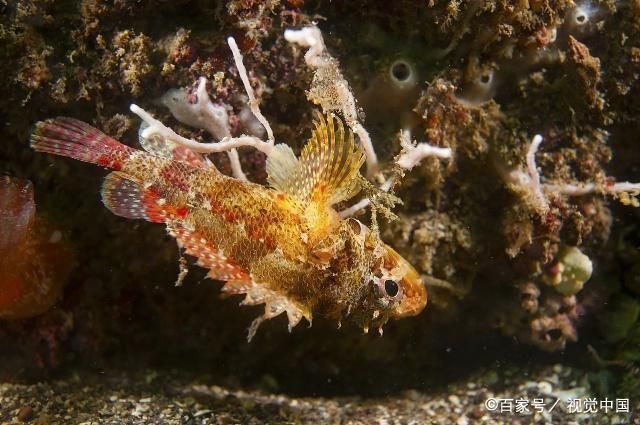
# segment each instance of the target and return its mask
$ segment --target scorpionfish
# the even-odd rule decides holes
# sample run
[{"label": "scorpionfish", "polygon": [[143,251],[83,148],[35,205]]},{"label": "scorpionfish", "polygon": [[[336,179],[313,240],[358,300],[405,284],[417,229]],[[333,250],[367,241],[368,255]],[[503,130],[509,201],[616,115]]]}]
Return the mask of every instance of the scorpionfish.
[{"label": "scorpionfish", "polygon": [[359,190],[359,172],[364,160],[363,149],[337,117],[316,113],[312,134],[298,157],[287,144],[276,144],[266,163],[269,187],[228,177],[220,172],[203,156],[158,135],[139,139],[144,151],[126,146],[82,121],[64,117],[37,123],[30,144],[37,151],[69,157],[114,170],[104,180],[101,196],[106,207],[118,216],[165,224],[168,232],[188,256],[196,257],[198,265],[209,270],[208,277],[225,282],[221,290],[228,294],[245,294],[243,305],[265,304],[265,312],[252,322],[248,335],[249,341],[264,320],[286,313],[289,331],[304,318],[310,323],[315,313],[340,323],[344,317],[351,317],[366,333],[372,325],[382,333],[382,327],[388,320],[417,315],[424,309],[427,301],[426,289],[416,270],[392,248],[380,240],[378,234],[354,218],[342,219],[333,206],[354,196]]}]

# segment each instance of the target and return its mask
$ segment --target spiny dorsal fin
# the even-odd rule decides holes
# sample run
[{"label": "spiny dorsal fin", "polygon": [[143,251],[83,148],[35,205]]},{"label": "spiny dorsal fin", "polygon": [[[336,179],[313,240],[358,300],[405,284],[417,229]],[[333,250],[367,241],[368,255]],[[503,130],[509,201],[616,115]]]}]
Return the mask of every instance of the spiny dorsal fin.
[{"label": "spiny dorsal fin", "polygon": [[321,204],[332,205],[349,198],[355,194],[357,186],[357,181],[356,177],[364,160],[364,152],[361,146],[355,143],[353,133],[349,130],[345,131],[341,120],[336,118],[331,114],[324,116],[316,111],[314,119],[314,129],[310,138],[302,151],[299,159],[295,159],[293,152],[287,145],[277,145],[275,154],[269,157],[267,164],[270,185],[277,189],[294,196],[303,202],[315,202]]},{"label": "spiny dorsal fin", "polygon": [[296,172],[299,164],[294,152],[289,146],[283,143],[281,143],[274,146],[274,151],[267,159],[266,164],[266,168],[269,184],[274,188],[283,192],[288,192],[289,183],[293,174]]}]

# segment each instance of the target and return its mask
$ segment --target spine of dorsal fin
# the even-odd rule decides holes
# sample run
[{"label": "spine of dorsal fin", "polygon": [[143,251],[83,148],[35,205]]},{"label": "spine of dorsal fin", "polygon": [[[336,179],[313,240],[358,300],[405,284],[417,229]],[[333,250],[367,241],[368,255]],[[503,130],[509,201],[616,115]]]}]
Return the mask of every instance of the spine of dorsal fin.
[{"label": "spine of dorsal fin", "polygon": [[314,129],[298,160],[293,156],[293,152],[285,145],[278,145],[276,155],[268,161],[267,168],[269,175],[269,181],[274,188],[294,196],[303,203],[313,202],[329,206],[351,197],[356,193],[358,172],[364,161],[364,152],[361,146],[355,142],[353,133],[349,130],[345,131],[342,121],[330,113],[325,116],[316,111],[314,119]]}]

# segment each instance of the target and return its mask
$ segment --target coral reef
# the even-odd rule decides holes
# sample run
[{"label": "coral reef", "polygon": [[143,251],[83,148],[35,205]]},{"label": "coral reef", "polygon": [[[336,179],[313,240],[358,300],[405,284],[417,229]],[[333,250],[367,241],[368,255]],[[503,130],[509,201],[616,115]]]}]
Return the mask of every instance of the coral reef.
[{"label": "coral reef", "polygon": [[[639,381],[637,304],[640,291],[636,203],[638,172],[637,138],[640,133],[640,25],[638,4],[607,1],[480,2],[286,1],[171,2],[125,1],[112,3],[30,0],[6,4],[0,16],[0,65],[0,111],[8,124],[1,129],[0,172],[33,180],[40,211],[65,228],[78,251],[78,265],[69,279],[59,311],[34,320],[31,334],[64,335],[58,363],[101,360],[115,353],[127,358],[158,358],[149,347],[168,345],[166,357],[186,353],[211,365],[211,359],[224,359],[225,367],[282,377],[286,388],[304,388],[308,378],[327,387],[364,388],[373,367],[391,381],[403,376],[409,386],[450,360],[441,347],[483,346],[495,337],[494,330],[549,351],[578,351],[577,358],[584,361],[587,343],[595,347],[607,366],[624,374],[626,390]],[[142,223],[135,228],[103,211],[95,196],[99,173],[80,165],[36,155],[26,147],[31,124],[42,119],[64,114],[88,121],[121,140],[134,144],[139,124],[125,109],[133,101],[184,139],[199,143],[247,134],[263,143],[271,137],[251,112],[256,101],[276,140],[300,150],[315,102],[343,114],[369,146],[370,183],[401,198],[396,221],[378,223],[385,241],[418,266],[432,296],[430,309],[410,323],[394,326],[378,341],[344,332],[335,340],[324,336],[321,320],[305,336],[281,334],[271,327],[247,349],[236,337],[246,320],[230,301],[216,300],[211,285],[197,284],[201,276],[191,272],[179,291],[171,286],[178,272],[175,246],[159,232]],[[240,147],[237,158],[216,152],[210,158],[222,172],[264,184],[265,153]],[[10,365],[33,346],[16,338],[21,331],[0,324],[2,355]],[[217,116],[221,125],[217,130],[184,117],[183,111],[213,105],[218,109],[203,109],[208,121]],[[224,40],[234,37],[246,68],[244,74]],[[301,31],[315,20],[323,38]],[[447,154],[422,157],[428,146],[443,148]],[[304,378],[294,377],[282,362],[298,365]],[[358,214],[367,204],[342,205],[349,214]],[[255,100],[248,98],[246,86],[251,86]],[[154,12],[158,19],[140,19]]]}]

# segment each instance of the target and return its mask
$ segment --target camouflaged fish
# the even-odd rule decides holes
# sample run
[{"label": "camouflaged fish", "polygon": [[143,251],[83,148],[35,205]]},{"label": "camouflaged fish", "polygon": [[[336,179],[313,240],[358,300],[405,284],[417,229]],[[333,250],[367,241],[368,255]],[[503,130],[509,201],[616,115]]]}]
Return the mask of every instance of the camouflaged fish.
[{"label": "camouflaged fish", "polygon": [[427,299],[425,287],[413,267],[357,219],[341,219],[332,206],[355,195],[358,190],[358,172],[364,160],[363,150],[338,118],[317,113],[311,136],[298,159],[287,145],[278,143],[267,161],[269,187],[232,178],[222,174],[201,155],[158,136],[140,139],[143,151],[126,146],[85,123],[71,118],[59,118],[37,124],[30,141],[34,150],[73,158],[115,170],[106,177],[102,190],[103,203],[116,215],[164,224],[186,254],[195,257],[199,266],[209,269],[209,278],[226,282],[221,290],[228,294],[245,294],[244,305],[265,304],[265,313],[253,321],[249,329],[249,341],[264,320],[286,313],[290,330],[304,318],[311,323],[313,313],[338,321],[349,315],[366,332],[372,326],[382,331],[382,325],[389,320],[416,315],[425,307]]}]

